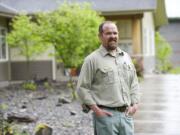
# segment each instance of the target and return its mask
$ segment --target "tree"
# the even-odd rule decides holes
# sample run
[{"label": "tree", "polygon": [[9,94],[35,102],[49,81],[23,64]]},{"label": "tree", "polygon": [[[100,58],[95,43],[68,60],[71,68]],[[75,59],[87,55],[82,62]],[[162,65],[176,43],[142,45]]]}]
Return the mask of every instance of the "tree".
[{"label": "tree", "polygon": [[19,52],[20,55],[25,56],[27,64],[27,77],[29,80],[30,76],[30,70],[29,68],[30,60],[47,49],[47,46],[46,46],[44,41],[43,41],[41,36],[39,36],[39,31],[37,23],[33,22],[31,17],[28,16],[24,14],[20,14],[14,18],[11,24],[12,28],[12,31],[8,34],[7,39],[8,45],[13,48],[18,48]]},{"label": "tree", "polygon": [[[103,18],[98,15],[98,13],[91,9],[90,5],[86,3],[81,4],[75,3],[64,3],[55,11],[51,12],[38,14],[37,19],[37,21],[41,28],[40,29],[42,30],[41,34],[46,41],[50,43],[54,46],[56,52],[55,53],[56,59],[61,62],[63,62],[65,68],[74,68],[80,67],[83,61],[84,57],[97,47],[99,42],[97,36],[98,28],[99,24],[103,21]],[[76,98],[75,87],[74,83],[72,79],[72,76],[70,74],[70,78],[68,84],[69,88],[72,89],[73,100],[74,99]]]},{"label": "tree", "polygon": [[58,60],[63,62],[65,67],[76,67],[80,66],[85,56],[93,50],[98,46],[97,32],[98,26],[103,20],[103,18],[98,15],[98,13],[91,9],[90,5],[86,3],[81,4],[75,3],[64,3],[55,11],[47,13],[42,13],[37,16],[39,25],[41,26],[42,31],[41,35],[43,36],[45,40],[49,42],[55,47],[56,53],[56,57]]}]

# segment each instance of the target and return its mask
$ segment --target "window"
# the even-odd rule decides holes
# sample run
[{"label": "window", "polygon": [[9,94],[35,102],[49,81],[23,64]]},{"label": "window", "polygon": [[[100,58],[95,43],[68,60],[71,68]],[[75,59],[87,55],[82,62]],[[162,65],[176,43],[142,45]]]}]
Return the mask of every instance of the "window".
[{"label": "window", "polygon": [[6,39],[6,29],[5,28],[1,28],[0,26],[0,60],[7,60],[7,52]]},{"label": "window", "polygon": [[119,45],[121,49],[129,53],[130,54],[132,54],[132,21],[129,19],[125,20],[127,19],[123,20],[118,20],[117,25],[119,32]]}]

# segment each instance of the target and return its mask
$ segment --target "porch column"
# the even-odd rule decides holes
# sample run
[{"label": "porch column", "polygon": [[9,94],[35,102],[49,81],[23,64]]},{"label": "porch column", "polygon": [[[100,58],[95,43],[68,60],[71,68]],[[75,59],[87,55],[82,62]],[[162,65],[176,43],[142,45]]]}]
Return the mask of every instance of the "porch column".
[{"label": "porch column", "polygon": [[133,53],[134,55],[141,54],[142,50],[141,52],[141,19],[137,18],[133,18],[135,19],[132,19],[132,37],[133,49]]}]

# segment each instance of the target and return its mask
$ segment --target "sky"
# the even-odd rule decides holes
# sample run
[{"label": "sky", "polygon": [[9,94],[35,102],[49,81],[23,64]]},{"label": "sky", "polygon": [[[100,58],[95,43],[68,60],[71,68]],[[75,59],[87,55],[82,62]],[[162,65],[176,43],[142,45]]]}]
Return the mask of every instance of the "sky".
[{"label": "sky", "polygon": [[167,16],[170,17],[180,17],[180,0],[165,0],[166,6]]}]

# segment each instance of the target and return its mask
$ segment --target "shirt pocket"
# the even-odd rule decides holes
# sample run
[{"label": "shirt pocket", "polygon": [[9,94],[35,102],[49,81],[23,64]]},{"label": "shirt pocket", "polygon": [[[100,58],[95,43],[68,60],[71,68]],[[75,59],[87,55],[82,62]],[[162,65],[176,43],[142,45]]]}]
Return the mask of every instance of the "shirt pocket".
[{"label": "shirt pocket", "polygon": [[126,81],[129,82],[130,82],[130,81],[133,77],[133,75],[135,71],[135,68],[134,70],[133,65],[125,63],[123,63],[123,75]]},{"label": "shirt pocket", "polygon": [[105,84],[112,84],[116,82],[115,71],[111,68],[101,68],[99,69],[100,73],[100,78],[103,82]]}]

